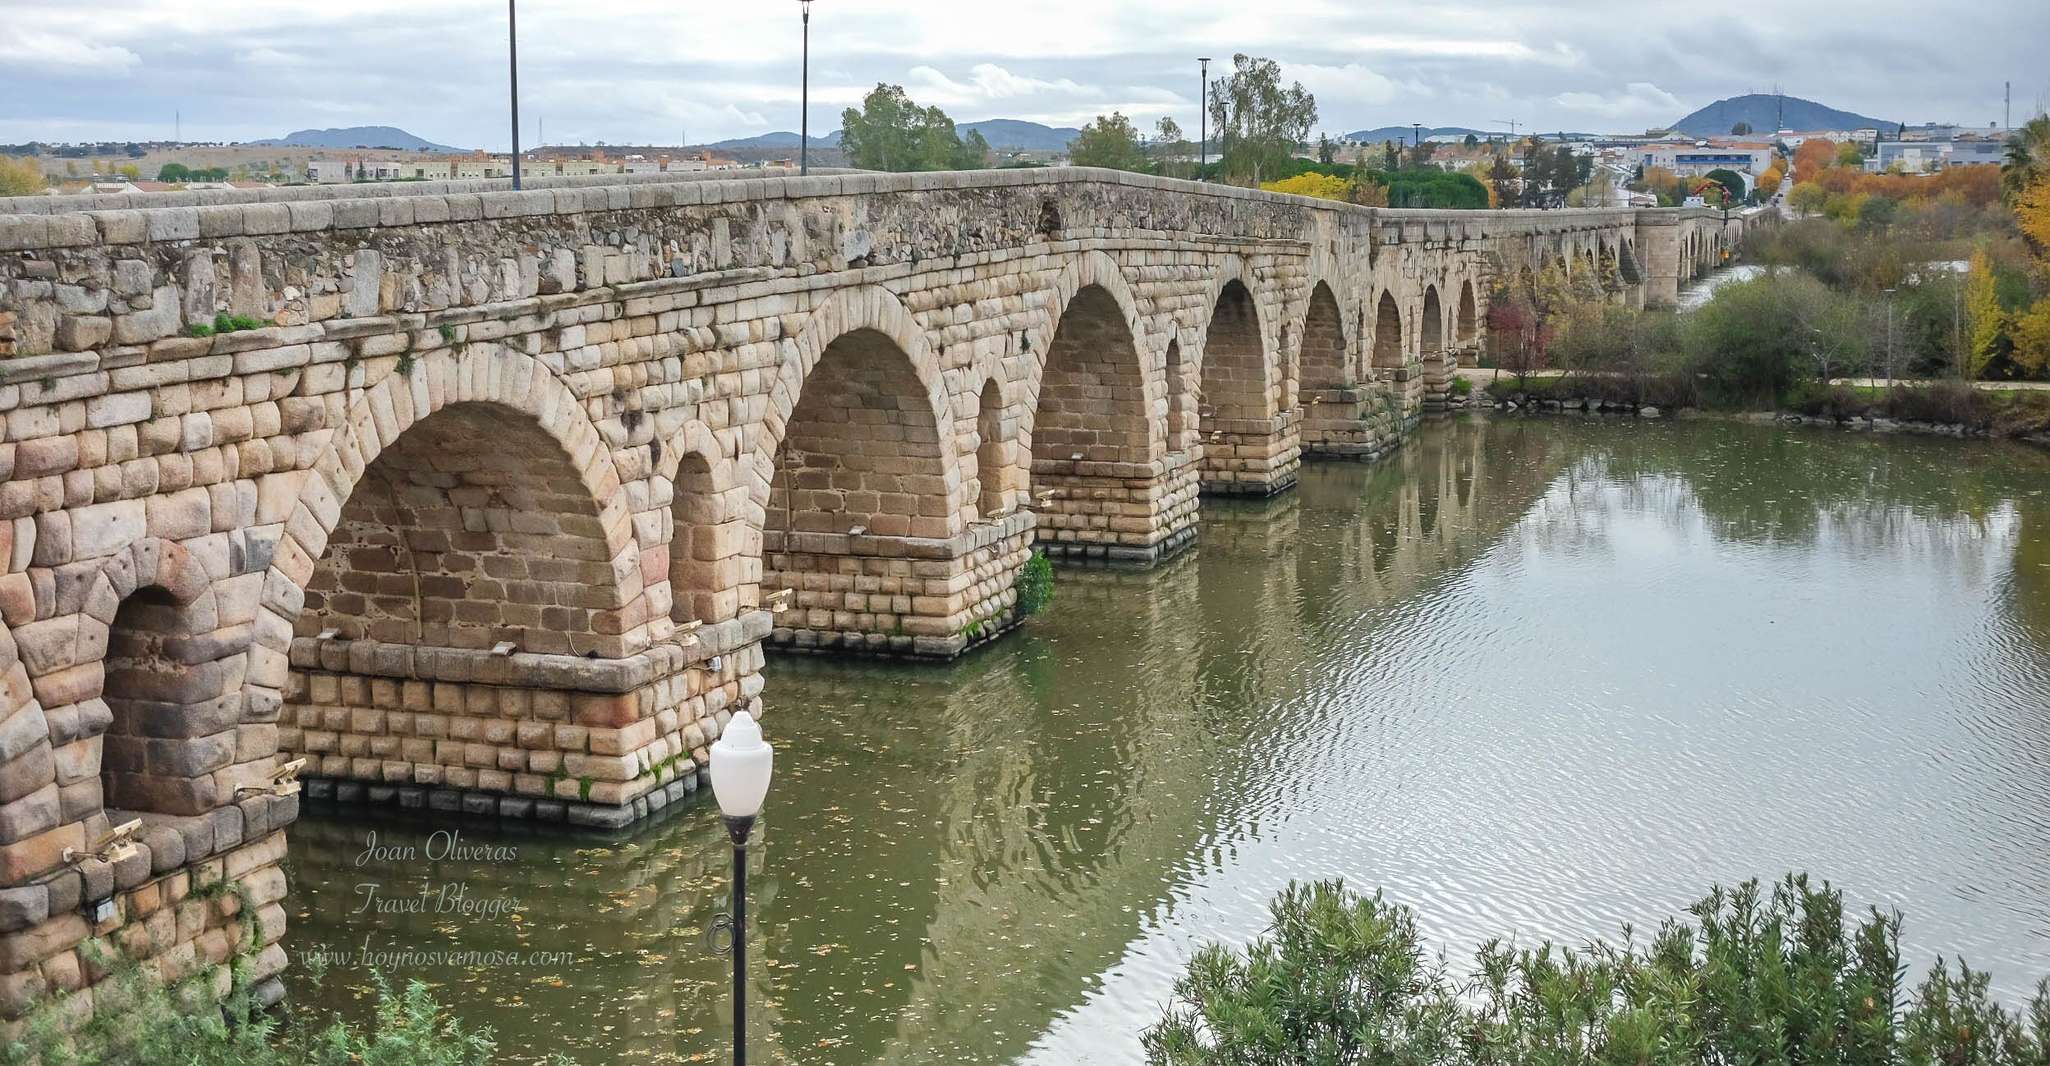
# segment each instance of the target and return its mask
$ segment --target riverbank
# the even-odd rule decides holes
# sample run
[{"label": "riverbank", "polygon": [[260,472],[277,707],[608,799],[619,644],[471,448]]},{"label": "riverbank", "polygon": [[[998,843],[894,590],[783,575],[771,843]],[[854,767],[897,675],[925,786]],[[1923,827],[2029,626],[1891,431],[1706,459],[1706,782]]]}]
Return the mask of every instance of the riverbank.
[{"label": "riverbank", "polygon": [[2050,446],[2050,393],[2032,388],[1968,387],[1958,383],[1808,385],[1795,388],[1769,408],[1707,403],[1692,383],[1656,377],[1639,379],[1557,372],[1532,375],[1523,380],[1485,370],[1462,369],[1460,376],[1473,383],[1475,407],[1522,411],[1680,417],[1722,417],[1754,422],[1778,422],[1876,432],[1894,432],[1967,438],[2010,439]]}]

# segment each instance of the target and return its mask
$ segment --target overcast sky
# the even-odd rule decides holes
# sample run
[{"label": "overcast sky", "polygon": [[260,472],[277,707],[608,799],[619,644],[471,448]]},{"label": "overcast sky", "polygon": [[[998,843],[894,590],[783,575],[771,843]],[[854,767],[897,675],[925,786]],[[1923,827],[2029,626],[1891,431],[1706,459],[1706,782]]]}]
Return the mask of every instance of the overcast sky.
[{"label": "overcast sky", "polygon": [[[1075,126],[1118,108],[1147,126],[1167,114],[1194,130],[1199,89],[1195,56],[1269,55],[1314,92],[1328,133],[1401,123],[1629,132],[1668,123],[1719,97],[1772,88],[1885,119],[1986,124],[2001,119],[2001,80],[2013,78],[2017,121],[2050,100],[2050,0],[1768,0],[1756,3],[1464,0],[1437,4],[1312,0],[817,0],[813,10],[813,134],[837,130],[839,112],[879,81],[895,82],[961,121],[1004,117]],[[301,127],[391,124],[443,144],[505,148],[505,4],[500,0],[0,0],[0,141],[170,138],[177,110],[188,140],[237,140],[276,136]],[[550,143],[674,143],[686,130],[693,143],[798,126],[799,24],[796,0],[519,0],[523,137],[530,145],[542,120]]]}]

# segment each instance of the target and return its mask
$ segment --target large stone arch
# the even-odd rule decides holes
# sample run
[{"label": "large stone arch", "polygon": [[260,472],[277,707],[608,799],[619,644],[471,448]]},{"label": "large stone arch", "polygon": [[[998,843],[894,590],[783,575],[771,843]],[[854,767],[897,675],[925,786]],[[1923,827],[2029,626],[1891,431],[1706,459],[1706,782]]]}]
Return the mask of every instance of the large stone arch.
[{"label": "large stone arch", "polygon": [[1027,430],[1035,474],[1044,466],[1074,461],[1145,463],[1151,459],[1162,434],[1154,413],[1146,356],[1131,295],[1109,258],[1098,253],[1068,268],[1058,284],[1049,338],[1034,350],[1041,352]]},{"label": "large stone arch", "polygon": [[1427,367],[1440,366],[1444,362],[1447,348],[1445,337],[1445,312],[1437,284],[1426,285],[1423,295],[1419,325],[1419,337],[1421,358]]},{"label": "large stone arch", "polygon": [[1355,383],[1348,356],[1351,346],[1340,304],[1331,285],[1321,279],[1312,288],[1299,332],[1303,389],[1314,398],[1319,390],[1330,390],[1350,387]]},{"label": "large stone arch", "polygon": [[1480,336],[1480,319],[1476,281],[1469,275],[1460,281],[1454,333],[1455,342],[1463,348],[1477,343]]},{"label": "large stone arch", "polygon": [[[788,442],[791,421],[808,390],[817,383],[814,371],[834,344],[855,337],[860,344],[884,346],[873,354],[876,360],[907,369],[914,384],[910,415],[935,435],[941,471],[949,483],[942,491],[946,506],[943,517],[947,528],[940,537],[956,532],[971,517],[964,513],[964,504],[946,382],[939,359],[926,334],[896,295],[878,285],[838,290],[815,309],[787,346],[751,451],[750,498],[758,528],[766,528],[778,456]],[[921,523],[921,528],[931,530],[931,523]]]},{"label": "large stone arch", "polygon": [[1275,402],[1273,364],[1268,352],[1264,326],[1255,297],[1240,271],[1228,271],[1214,284],[1204,328],[1204,343],[1198,366],[1201,416],[1206,426],[1213,420],[1242,421],[1269,418]]}]

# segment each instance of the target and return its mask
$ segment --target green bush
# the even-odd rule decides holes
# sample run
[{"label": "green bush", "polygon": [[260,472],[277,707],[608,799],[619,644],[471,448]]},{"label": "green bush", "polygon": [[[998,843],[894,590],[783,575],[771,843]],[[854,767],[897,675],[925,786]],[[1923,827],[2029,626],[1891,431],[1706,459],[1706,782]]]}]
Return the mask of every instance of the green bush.
[{"label": "green bush", "polygon": [[1053,600],[1054,594],[1054,575],[1051,561],[1043,552],[1035,550],[1015,582],[1016,608],[1020,617],[1029,617],[1037,613]]},{"label": "green bush", "polygon": [[1215,945],[1199,951],[1177,983],[1163,1019],[1142,1037],[1149,1062],[1161,1066],[1313,1063],[1334,1066],[1764,1066],[2045,1066],[2050,1063],[2050,980],[2020,1013],[1992,999],[1987,975],[1939,961],[1918,989],[1907,992],[1899,945],[1900,915],[1875,911],[1847,924],[1841,892],[1796,875],[1764,892],[1754,880],[1734,890],[1716,889],[1689,910],[1695,924],[1670,919],[1642,943],[1627,927],[1621,943],[1596,941],[1574,951],[1550,944],[1520,950],[1492,940],[1477,950],[1471,974],[1462,980],[1425,953],[1412,912],[1379,896],[1359,897],[1336,882],[1292,886],[1271,905],[1271,928],[1242,954]]},{"label": "green bush", "polygon": [[1455,376],[1449,386],[1451,394],[1456,397],[1466,397],[1472,393],[1474,386],[1471,380],[1462,376]]},{"label": "green bush", "polygon": [[[377,999],[373,1022],[367,1027],[352,1025],[318,1009],[268,1012],[257,1001],[246,979],[247,958],[237,958],[227,966],[229,994],[222,1000],[212,995],[222,968],[212,966],[168,989],[130,960],[110,962],[111,975],[94,989],[95,1016],[84,1026],[68,1032],[69,994],[48,1000],[32,1011],[21,1035],[0,1046],[0,1063],[51,1066],[467,1066],[490,1066],[496,1049],[489,1029],[470,1030],[438,1007],[425,984],[416,980],[397,990],[379,973],[371,973]],[[103,944],[89,942],[86,949],[105,961],[116,958]],[[316,968],[311,977],[317,985],[323,974]]]}]

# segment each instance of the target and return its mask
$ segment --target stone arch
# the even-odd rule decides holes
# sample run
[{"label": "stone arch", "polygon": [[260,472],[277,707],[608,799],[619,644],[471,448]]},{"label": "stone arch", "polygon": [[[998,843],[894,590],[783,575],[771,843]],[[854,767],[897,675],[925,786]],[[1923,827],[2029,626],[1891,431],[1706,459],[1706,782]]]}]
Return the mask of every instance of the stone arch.
[{"label": "stone arch", "polygon": [[1011,459],[1012,435],[1007,429],[1005,405],[999,380],[992,375],[985,383],[978,396],[977,419],[977,474],[980,517],[986,520],[1010,510],[1013,504],[1011,474],[1016,465]]},{"label": "stone arch", "polygon": [[1347,356],[1349,346],[1338,302],[1329,283],[1320,281],[1313,287],[1301,329],[1301,359],[1303,388],[1313,391],[1347,388],[1353,383]]},{"label": "stone arch", "polygon": [[1407,354],[1403,336],[1401,312],[1392,291],[1383,290],[1378,304],[1374,329],[1373,364],[1376,369],[1389,370],[1401,368],[1407,364]]},{"label": "stone arch", "polygon": [[519,413],[565,454],[584,495],[597,503],[595,529],[610,554],[607,592],[616,598],[604,627],[619,632],[596,635],[589,651],[616,657],[643,640],[637,616],[626,608],[640,601],[640,563],[619,477],[603,439],[578,398],[540,360],[496,346],[474,345],[460,353],[438,352],[423,356],[410,374],[392,374],[364,392],[338,427],[292,503],[263,581],[246,679],[246,719],[273,722],[282,706],[293,630],[301,623],[307,588],[350,499],[373,463],[415,423],[456,404],[479,404]]},{"label": "stone arch", "polygon": [[1618,243],[1618,268],[1624,282],[1632,285],[1641,284],[1643,279],[1635,256],[1634,242],[1623,240]]},{"label": "stone arch", "polygon": [[1151,459],[1154,433],[1144,367],[1127,296],[1123,302],[1107,285],[1091,282],[1080,287],[1062,304],[1050,342],[1044,346],[1029,434],[1033,471],[1039,473],[1072,473],[1073,462],[1145,463]]},{"label": "stone arch", "polygon": [[1263,420],[1271,415],[1273,400],[1271,379],[1259,311],[1248,287],[1234,276],[1218,287],[1206,331],[1200,370],[1200,411],[1206,426],[1213,420],[1240,421]]},{"label": "stone arch", "polygon": [[1444,323],[1445,317],[1437,286],[1433,284],[1426,287],[1423,300],[1420,328],[1421,358],[1427,366],[1436,366],[1444,361],[1446,350],[1444,335]]},{"label": "stone arch", "polygon": [[1470,276],[1461,281],[1454,335],[1455,343],[1461,346],[1471,345],[1479,339],[1479,317],[1475,282]]},{"label": "stone arch", "polygon": [[[951,432],[943,432],[954,425],[939,359],[922,328],[894,294],[878,285],[837,291],[814,310],[787,348],[753,449],[749,493],[755,519],[769,528],[780,457],[789,449],[792,423],[807,393],[816,396],[848,383],[846,372],[870,376],[869,400],[890,396],[893,410],[922,437],[930,434],[942,484],[918,483],[940,514],[919,513],[918,536],[948,536],[966,524],[973,501],[963,502]],[[824,379],[815,372],[830,351],[851,352],[864,369],[845,367]],[[816,401],[815,408],[833,403],[829,397]],[[891,520],[888,529],[907,524]]]},{"label": "stone arch", "polygon": [[67,811],[102,810],[112,822],[135,815],[188,816],[204,814],[234,800],[238,762],[268,764],[272,752],[241,741],[246,630],[223,629],[214,591],[203,565],[178,543],[145,537],[104,565],[96,578],[86,614],[78,619],[81,650],[97,651],[98,657],[77,666],[99,675],[90,697],[77,705],[77,722],[98,774],[79,781],[58,783]]},{"label": "stone arch", "polygon": [[1194,420],[1191,416],[1192,398],[1189,394],[1183,349],[1179,336],[1169,339],[1165,354],[1166,414],[1165,420],[1167,449],[1171,453],[1180,451],[1187,446],[1188,435],[1194,428]]},{"label": "stone arch", "polygon": [[760,571],[759,535],[745,521],[747,489],[737,481],[733,465],[709,427],[691,420],[661,447],[656,486],[668,486],[669,534],[666,545],[645,547],[643,557],[653,556],[664,565],[644,566],[644,572],[667,572],[671,619],[675,622],[725,622],[737,616],[743,606],[756,606]]}]

